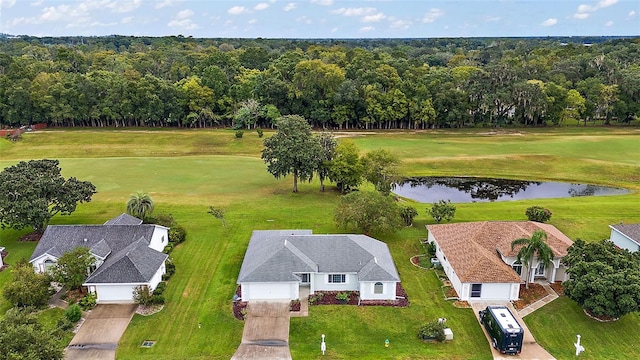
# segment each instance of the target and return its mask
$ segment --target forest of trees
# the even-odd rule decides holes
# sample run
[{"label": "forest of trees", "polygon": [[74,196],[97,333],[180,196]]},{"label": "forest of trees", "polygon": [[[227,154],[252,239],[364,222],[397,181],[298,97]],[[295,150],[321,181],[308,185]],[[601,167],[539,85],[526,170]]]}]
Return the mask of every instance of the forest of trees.
[{"label": "forest of trees", "polygon": [[282,115],[296,114],[304,117],[316,128],[343,129],[389,129],[448,128],[474,126],[527,126],[560,125],[566,122],[630,123],[640,115],[640,38],[509,38],[301,40],[264,39],[195,39],[178,36],[155,38],[114,36],[85,38],[45,38],[0,36],[0,125],[14,127],[44,122],[56,126],[135,127],[193,127],[234,126],[238,128],[272,127],[272,121]]}]

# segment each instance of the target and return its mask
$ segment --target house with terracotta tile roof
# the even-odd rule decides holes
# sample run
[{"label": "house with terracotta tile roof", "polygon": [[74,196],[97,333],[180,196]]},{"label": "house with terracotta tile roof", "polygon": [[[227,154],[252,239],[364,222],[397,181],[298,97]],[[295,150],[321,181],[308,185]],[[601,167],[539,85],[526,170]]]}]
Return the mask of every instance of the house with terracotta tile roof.
[{"label": "house with terracotta tile roof", "polygon": [[640,251],[640,224],[623,224],[621,223],[616,225],[610,225],[611,230],[611,234],[610,239],[615,245],[623,249],[626,249],[632,252]]},{"label": "house with terracotta tile roof", "polygon": [[565,267],[561,263],[561,258],[567,254],[567,248],[574,242],[552,225],[529,221],[485,221],[461,223],[428,225],[428,241],[436,245],[436,255],[458,295],[460,300],[518,300],[520,284],[525,280],[528,273],[527,264],[517,263],[518,247],[511,249],[511,241],[520,238],[530,238],[535,230],[541,230],[548,234],[548,243],[554,254],[551,265],[546,267],[534,257],[531,281],[540,279],[550,282],[563,281],[568,278]]}]

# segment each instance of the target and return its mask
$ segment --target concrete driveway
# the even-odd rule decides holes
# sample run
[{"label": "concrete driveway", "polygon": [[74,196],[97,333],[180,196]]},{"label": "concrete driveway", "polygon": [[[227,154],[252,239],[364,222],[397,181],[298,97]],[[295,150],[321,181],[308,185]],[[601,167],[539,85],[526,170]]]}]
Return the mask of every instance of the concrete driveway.
[{"label": "concrete driveway", "polygon": [[[494,359],[497,360],[516,359],[539,360],[554,360],[556,359],[537,343],[522,318],[518,313],[510,302],[475,302],[470,302],[470,304],[486,337]],[[518,355],[508,355],[502,354],[491,346],[491,339],[484,326],[480,323],[479,314],[478,314],[480,310],[484,310],[488,305],[502,305],[507,306],[518,322],[524,330],[524,339],[521,353]]]},{"label": "concrete driveway", "polygon": [[115,354],[118,343],[132,318],[138,305],[132,304],[105,304],[103,305],[98,305],[90,312],[85,321],[70,343],[65,353],[65,359],[70,360],[111,360],[115,359]]},{"label": "concrete driveway", "polygon": [[242,342],[233,356],[231,360],[252,359],[290,360],[291,356],[288,343],[290,315],[289,307],[290,303],[287,299],[283,301],[261,301],[249,302],[247,309],[247,315],[245,319]]}]

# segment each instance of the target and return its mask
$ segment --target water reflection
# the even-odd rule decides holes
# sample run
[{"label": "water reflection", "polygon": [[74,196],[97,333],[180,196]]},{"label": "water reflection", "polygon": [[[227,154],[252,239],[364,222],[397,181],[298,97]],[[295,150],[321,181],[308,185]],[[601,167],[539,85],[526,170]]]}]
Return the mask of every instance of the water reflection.
[{"label": "water reflection", "polygon": [[542,182],[486,178],[458,177],[413,177],[398,183],[393,192],[398,195],[418,201],[432,203],[445,198],[457,203],[468,202],[477,202],[500,201],[545,198],[556,198],[580,196],[597,196],[626,194],[629,190],[586,184],[551,182]]}]

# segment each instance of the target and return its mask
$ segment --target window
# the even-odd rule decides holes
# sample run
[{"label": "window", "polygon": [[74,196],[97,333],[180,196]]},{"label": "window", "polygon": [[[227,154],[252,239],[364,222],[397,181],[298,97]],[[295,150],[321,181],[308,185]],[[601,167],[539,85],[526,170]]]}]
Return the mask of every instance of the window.
[{"label": "window", "polygon": [[301,275],[300,273],[301,283],[302,283],[306,284],[310,282],[310,274],[308,273],[302,273]]},{"label": "window", "polygon": [[471,295],[469,295],[473,298],[477,298],[481,297],[481,294],[482,284],[472,284],[471,289]]},{"label": "window", "polygon": [[545,274],[545,268],[544,263],[539,263],[535,270],[535,275],[538,276],[544,276]]},{"label": "window", "polygon": [[383,290],[384,288],[382,283],[380,282],[376,282],[374,285],[374,294],[383,294]]},{"label": "window", "polygon": [[328,283],[346,283],[346,275],[344,274],[329,274],[328,277]]},{"label": "window", "polygon": [[46,272],[50,272],[51,270],[56,264],[53,260],[49,259],[48,259],[44,261],[44,271]]},{"label": "window", "polygon": [[522,264],[519,262],[517,262],[512,265],[513,270],[519,275],[522,275]]}]

